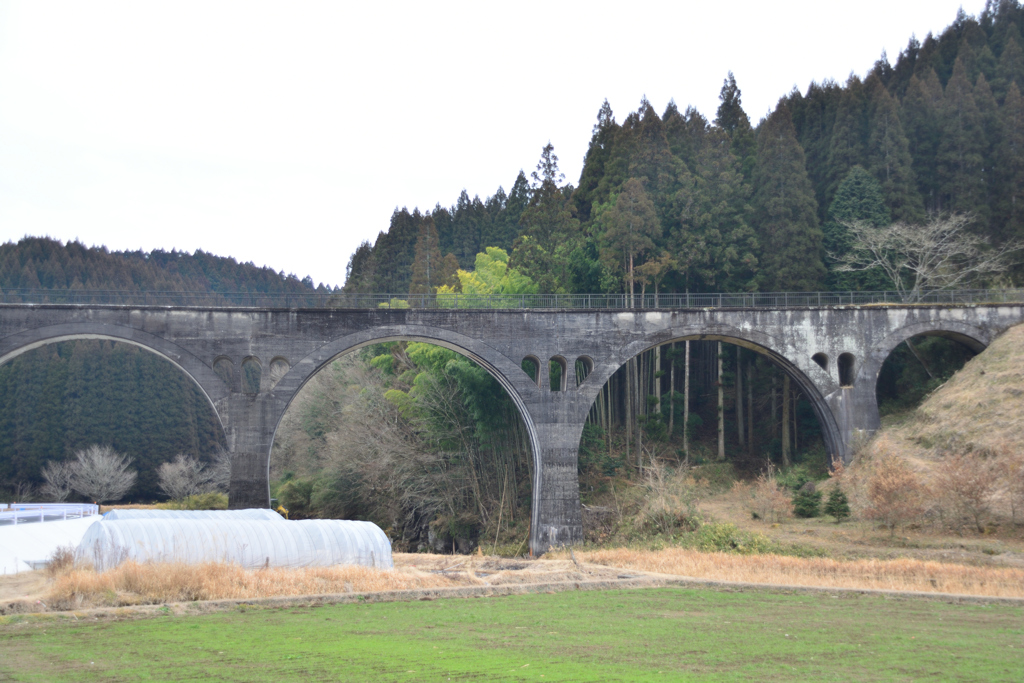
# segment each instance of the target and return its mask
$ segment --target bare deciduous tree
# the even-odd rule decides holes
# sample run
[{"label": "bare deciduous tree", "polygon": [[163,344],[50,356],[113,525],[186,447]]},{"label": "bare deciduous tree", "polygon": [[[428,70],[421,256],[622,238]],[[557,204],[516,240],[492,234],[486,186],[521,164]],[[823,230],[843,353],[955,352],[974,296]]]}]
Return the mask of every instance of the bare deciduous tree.
[{"label": "bare deciduous tree", "polygon": [[189,496],[207,492],[213,489],[211,472],[197,459],[191,456],[178,453],[172,461],[164,462],[158,469],[158,483],[162,491],[173,500],[180,500]]},{"label": "bare deciduous tree", "polygon": [[1000,457],[998,467],[1002,478],[1003,490],[1006,496],[1006,501],[1010,507],[1010,521],[1018,525],[1017,516],[1024,508],[1024,453],[1012,452],[1006,452]]},{"label": "bare deciduous tree", "polygon": [[99,503],[119,500],[129,491],[136,481],[137,474],[130,466],[134,459],[118,453],[110,446],[93,445],[83,450],[77,451],[71,485],[74,490]]},{"label": "bare deciduous tree", "polygon": [[936,467],[934,478],[934,490],[950,514],[950,520],[959,532],[965,519],[973,523],[979,533],[984,532],[993,499],[997,491],[999,480],[999,474],[993,462],[987,459],[962,453],[956,453],[945,456]]},{"label": "bare deciduous tree", "polygon": [[31,483],[20,480],[13,482],[9,482],[0,486],[0,494],[12,502],[31,502],[35,497],[36,491]]},{"label": "bare deciduous tree", "polygon": [[992,247],[980,236],[968,230],[975,219],[969,215],[949,215],[936,217],[921,226],[898,222],[878,228],[864,221],[842,221],[842,225],[849,231],[853,246],[846,254],[829,254],[838,264],[836,270],[850,272],[879,268],[888,276],[904,301],[917,301],[926,290],[949,289],[969,285],[977,280],[1004,272],[1012,264],[1011,255],[1024,249],[1024,244],[1018,241],[1009,242],[999,247]]},{"label": "bare deciduous tree", "polygon": [[49,461],[42,471],[45,482],[41,488],[41,493],[53,502],[64,502],[70,494],[72,489],[72,481],[74,473],[74,463],[70,461]]},{"label": "bare deciduous tree", "polygon": [[211,490],[227,493],[229,489],[231,469],[231,452],[219,447],[217,451],[214,455],[212,461],[207,467],[207,471],[210,476],[210,480]]}]

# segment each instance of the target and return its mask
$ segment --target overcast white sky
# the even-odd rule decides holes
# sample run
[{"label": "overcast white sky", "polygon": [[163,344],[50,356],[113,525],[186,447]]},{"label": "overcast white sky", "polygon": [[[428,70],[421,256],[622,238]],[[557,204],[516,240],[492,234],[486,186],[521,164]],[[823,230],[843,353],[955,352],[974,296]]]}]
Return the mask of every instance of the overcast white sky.
[{"label": "overcast white sky", "polygon": [[0,242],[39,234],[117,249],[200,249],[340,285],[349,256],[359,243],[386,229],[394,207],[451,205],[463,188],[484,198],[502,185],[508,190],[520,169],[533,170],[543,144],[551,140],[568,180],[576,182],[598,109],[607,97],[620,122],[645,94],[660,113],[672,97],[682,109],[690,103],[712,119],[726,72],[735,72],[747,112],[756,123],[789,89],[866,72],[885,49],[893,62],[912,34],[922,38],[951,24],[960,5],[970,14],[980,13],[985,0],[861,0],[854,2],[759,0],[650,2],[372,3],[311,2],[86,2],[0,1]]}]

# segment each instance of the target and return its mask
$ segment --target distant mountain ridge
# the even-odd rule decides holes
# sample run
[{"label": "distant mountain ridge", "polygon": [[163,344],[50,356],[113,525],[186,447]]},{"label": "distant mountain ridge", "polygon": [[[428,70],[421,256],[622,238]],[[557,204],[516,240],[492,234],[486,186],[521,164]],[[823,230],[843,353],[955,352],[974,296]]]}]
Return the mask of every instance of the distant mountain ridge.
[{"label": "distant mountain ridge", "polygon": [[0,245],[0,289],[66,289],[144,291],[177,291],[227,293],[231,292],[298,293],[330,289],[321,283],[317,288],[309,276],[300,279],[295,275],[248,263],[240,263],[233,258],[218,256],[199,250],[191,254],[181,251],[110,251],[105,247],[88,247],[77,241],[62,242],[48,237],[25,237],[17,242],[8,242]]}]

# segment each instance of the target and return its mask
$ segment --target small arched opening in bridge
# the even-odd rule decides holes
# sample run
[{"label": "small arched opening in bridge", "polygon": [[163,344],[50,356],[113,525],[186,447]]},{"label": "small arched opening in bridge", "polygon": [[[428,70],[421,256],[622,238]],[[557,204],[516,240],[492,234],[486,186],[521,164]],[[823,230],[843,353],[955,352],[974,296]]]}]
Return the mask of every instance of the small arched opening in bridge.
[{"label": "small arched opening in bridge", "polygon": [[568,365],[566,359],[559,355],[555,355],[549,361],[549,385],[551,391],[565,391],[568,383]]},{"label": "small arched opening in bridge", "polygon": [[271,360],[270,367],[269,385],[272,389],[288,371],[290,368],[290,364],[287,359],[282,356],[276,356]]},{"label": "small arched opening in bridge", "polygon": [[540,375],[539,371],[541,366],[539,359],[535,356],[530,355],[523,358],[521,362],[521,368],[539,388],[540,384]]},{"label": "small arched opening in bridge", "polygon": [[260,392],[262,380],[262,365],[258,357],[248,356],[242,360],[241,367],[241,389],[244,394],[257,394]]},{"label": "small arched opening in bridge", "polygon": [[844,352],[838,356],[837,361],[840,387],[845,388],[853,387],[855,379],[856,361],[854,355],[848,352]]},{"label": "small arched opening in bridge", "polygon": [[[140,341],[137,331],[125,330],[125,338],[91,331],[71,335],[63,328],[54,331],[36,330],[24,344],[6,348],[0,359],[0,408],[6,419],[0,421],[0,498],[8,498],[21,488],[20,500],[28,487],[37,492],[29,499],[46,502],[52,497],[41,489],[45,482],[41,472],[47,463],[73,460],[76,452],[94,445],[108,446],[133,459],[132,466],[138,476],[127,497],[140,502],[165,500],[166,496],[158,484],[157,468],[180,453],[194,456],[211,468],[226,446],[225,434],[210,396],[193,374],[167,356],[172,349],[153,348]],[[204,379],[211,390],[221,380],[206,366]],[[85,500],[72,491],[69,500]],[[226,473],[220,485],[227,486]]]},{"label": "small arched opening in bridge", "polygon": [[888,339],[881,350],[885,361],[876,367],[876,377],[864,377],[865,382],[874,380],[876,397],[880,415],[885,416],[916,408],[933,391],[944,383],[971,359],[985,348],[980,331],[924,330],[912,329]]},{"label": "small arched opening in bridge", "polygon": [[296,391],[277,425],[269,467],[272,495],[295,515],[369,519],[387,531],[397,551],[472,552],[480,546],[489,554],[496,545],[509,551],[530,549],[524,542],[532,522],[536,434],[517,390],[505,378],[510,371],[521,372],[514,364],[500,369],[472,351],[443,339],[406,334],[338,342],[308,374],[298,376],[303,364],[296,362],[278,385],[283,393]]},{"label": "small arched opening in bridge", "polygon": [[575,371],[576,387],[581,386],[586,379],[594,370],[594,360],[588,356],[583,355],[578,357],[575,362]]},{"label": "small arched opening in bridge", "polygon": [[[712,463],[721,460],[731,463],[741,475],[754,476],[762,470],[768,458],[781,467],[800,463],[824,477],[833,458],[843,453],[840,430],[823,397],[808,377],[788,360],[760,344],[728,335],[685,335],[641,351],[619,367],[606,371],[604,385],[591,387],[594,399],[580,446],[580,466],[586,481],[588,473],[596,477],[639,472],[654,459],[671,465]],[[719,410],[719,387],[721,391],[721,414]]]},{"label": "small arched opening in bridge", "polygon": [[234,386],[234,374],[235,376],[234,364],[231,359],[225,356],[219,356],[214,360],[213,369],[216,374],[224,383],[226,387],[230,389]]},{"label": "small arched opening in bridge", "polygon": [[829,358],[827,354],[819,352],[820,353],[816,353],[812,356],[812,360],[819,366],[827,373],[829,370]]}]

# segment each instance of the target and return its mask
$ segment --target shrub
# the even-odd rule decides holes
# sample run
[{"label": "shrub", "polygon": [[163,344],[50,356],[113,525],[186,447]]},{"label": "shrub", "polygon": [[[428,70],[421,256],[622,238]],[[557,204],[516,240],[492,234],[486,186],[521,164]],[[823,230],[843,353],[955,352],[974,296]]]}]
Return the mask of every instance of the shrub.
[{"label": "shrub", "polygon": [[774,466],[769,462],[766,468],[754,483],[752,499],[753,512],[756,518],[771,522],[778,521],[792,512],[792,503],[786,491],[778,482],[775,476]]},{"label": "shrub", "polygon": [[701,525],[696,533],[696,547],[703,552],[726,552],[744,554],[756,554],[773,552],[775,548],[774,544],[766,537],[760,534],[751,534],[740,531],[735,525],[726,523],[711,523]]},{"label": "shrub", "polygon": [[902,458],[891,454],[882,457],[875,465],[867,480],[866,489],[867,506],[864,510],[865,517],[879,521],[889,529],[891,537],[895,532],[896,527],[906,524],[920,516],[924,511],[924,502],[925,488],[914,471]]},{"label": "shrub", "polygon": [[806,518],[813,518],[820,516],[820,505],[822,496],[820,492],[811,490],[801,489],[793,496],[792,500],[794,513],[797,517]]},{"label": "shrub", "polygon": [[277,496],[281,505],[288,509],[291,518],[304,519],[314,515],[312,500],[316,483],[313,479],[291,479],[280,486]]},{"label": "shrub", "polygon": [[665,533],[670,533],[680,528],[691,529],[696,525],[697,513],[696,507],[704,491],[703,483],[694,479],[684,467],[674,471],[656,460],[650,467],[646,468],[644,484],[647,494],[646,500],[641,511],[645,521],[659,531]]},{"label": "shrub", "polygon": [[830,493],[824,509],[825,513],[834,517],[837,524],[850,516],[850,509],[847,497],[843,491],[837,485]]},{"label": "shrub", "polygon": [[802,464],[791,467],[777,475],[776,479],[779,484],[793,492],[797,492],[807,483],[814,480],[807,466]]},{"label": "shrub", "polygon": [[51,554],[45,567],[45,571],[47,575],[51,579],[65,574],[77,568],[78,560],[76,549],[73,545],[60,545]]}]

